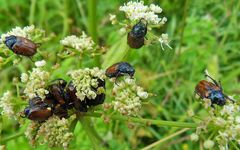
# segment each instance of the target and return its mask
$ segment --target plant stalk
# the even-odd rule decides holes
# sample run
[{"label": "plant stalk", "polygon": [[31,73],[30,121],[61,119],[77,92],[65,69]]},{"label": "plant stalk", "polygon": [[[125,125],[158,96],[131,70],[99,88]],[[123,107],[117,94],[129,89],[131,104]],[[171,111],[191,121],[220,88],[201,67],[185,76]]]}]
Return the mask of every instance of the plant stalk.
[{"label": "plant stalk", "polygon": [[[127,121],[136,123],[140,123],[145,125],[149,125],[166,126],[170,127],[187,128],[196,128],[198,126],[197,123],[190,123],[182,122],[172,121],[158,120],[148,119],[132,117],[129,117],[117,115],[112,115],[110,116],[106,116],[110,119],[123,121]],[[84,114],[84,116],[95,117],[100,118],[102,115],[102,113],[96,112],[88,112]]]}]

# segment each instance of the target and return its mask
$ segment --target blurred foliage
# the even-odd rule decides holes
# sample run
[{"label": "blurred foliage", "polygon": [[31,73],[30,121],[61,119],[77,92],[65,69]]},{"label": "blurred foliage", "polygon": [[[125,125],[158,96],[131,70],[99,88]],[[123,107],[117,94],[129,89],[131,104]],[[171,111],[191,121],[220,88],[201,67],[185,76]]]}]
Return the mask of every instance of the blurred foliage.
[{"label": "blurred foliage", "polygon": [[[136,73],[137,81],[150,92],[157,95],[150,99],[151,103],[145,105],[141,113],[144,118],[171,120],[189,121],[187,114],[187,110],[192,109],[197,113],[202,113],[193,96],[194,87],[199,80],[204,79],[203,73],[206,68],[217,79],[221,80],[225,92],[230,95],[240,95],[240,86],[239,82],[240,76],[240,53],[239,49],[240,45],[240,11],[240,1],[236,0],[210,0],[206,1],[188,0],[184,1],[174,0],[170,1],[166,0],[157,1],[149,0],[145,0],[145,3],[155,3],[160,5],[163,9],[163,13],[168,19],[167,25],[162,30],[168,33],[170,37],[173,50],[168,50],[162,51],[159,44],[146,46],[139,50],[132,50],[129,55],[124,58],[136,67]],[[53,62],[62,61],[57,59],[55,50],[60,48],[59,40],[67,35],[73,34],[78,35],[83,31],[89,31],[88,10],[87,11],[89,1],[76,0],[0,0],[0,20],[1,24],[0,33],[3,33],[16,26],[25,26],[32,24],[45,30],[48,36],[53,36],[50,42],[44,44],[41,48],[43,52],[45,51],[51,53],[46,57]],[[101,119],[94,119],[96,129],[103,138],[107,140],[111,149],[138,149],[146,146],[177,131],[177,129],[173,128],[150,126],[146,127],[141,125],[135,124],[132,130],[128,128],[128,123],[113,121],[109,124],[105,124]],[[108,47],[118,41],[121,38],[117,30],[120,30],[108,21],[109,13],[119,13],[118,9],[125,1],[103,0],[105,1],[97,1],[97,14],[95,27],[97,28],[97,33],[99,44]],[[1,81],[0,85],[0,94],[7,90],[15,90],[14,85],[9,84],[13,78],[30,68],[31,64],[29,59],[23,59],[21,64],[15,65],[10,64],[1,69],[0,76]],[[167,141],[164,144],[156,146],[155,149],[172,149],[176,150],[185,149],[200,149],[199,144],[189,141],[188,136],[192,131]],[[78,124],[75,130],[75,140],[72,141],[70,149],[91,149],[91,143],[88,139],[80,124]],[[1,124],[0,129],[2,137],[7,137],[16,133],[24,131],[24,127],[20,127],[17,123],[10,119],[1,116]],[[5,143],[8,149],[48,149],[45,145],[35,148],[31,147],[25,137],[23,136]],[[54,72],[56,77],[61,76],[65,77],[66,70],[74,67],[75,62],[71,61],[67,61],[63,63],[63,69]],[[82,66],[96,66],[96,62],[88,61]]]}]

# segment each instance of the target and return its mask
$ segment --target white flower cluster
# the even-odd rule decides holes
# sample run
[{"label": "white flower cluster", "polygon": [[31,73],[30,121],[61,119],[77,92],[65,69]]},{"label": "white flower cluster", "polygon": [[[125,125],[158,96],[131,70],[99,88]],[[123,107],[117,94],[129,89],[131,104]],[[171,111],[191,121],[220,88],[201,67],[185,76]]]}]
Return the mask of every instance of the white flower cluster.
[{"label": "white flower cluster", "polygon": [[36,122],[31,122],[28,126],[25,131],[25,136],[29,139],[29,143],[32,145],[35,145],[36,143],[36,138],[35,140],[37,132],[40,126],[40,124]]},{"label": "white flower cluster", "polygon": [[[240,133],[239,135],[240,129],[240,107],[239,105],[235,103],[227,102],[227,104],[222,107],[218,106],[219,108],[213,108],[209,106],[208,108],[209,112],[209,116],[202,121],[200,126],[198,127],[195,135],[190,138],[194,141],[196,141],[196,136],[203,135],[207,133],[211,134],[213,138],[208,140],[208,141],[209,142],[205,141],[204,146],[205,148],[210,149],[214,146],[214,143],[218,143],[219,149],[224,150],[231,149],[231,143],[235,143],[239,148],[240,144]],[[204,103],[208,103],[207,101]]]},{"label": "white flower cluster", "polygon": [[86,32],[82,32],[82,35],[79,37],[78,37],[74,35],[68,36],[61,40],[60,43],[65,46],[76,49],[77,50],[81,53],[86,52],[84,51],[92,52],[94,48],[94,44],[95,45],[91,37],[89,37],[84,33]]},{"label": "white flower cluster", "polygon": [[144,91],[142,87],[136,85],[136,83],[135,79],[131,79],[130,77],[126,77],[125,79],[121,81],[117,84],[114,84],[113,92],[115,100],[113,102],[114,110],[120,111],[119,112],[123,115],[129,115],[136,116],[141,108],[142,104],[142,101],[140,101],[148,98],[148,93]]},{"label": "white flower cluster", "polygon": [[152,4],[149,6],[144,5],[144,2],[142,1],[138,2],[130,1],[128,3],[123,5],[124,6],[120,6],[119,10],[125,12],[127,18],[133,21],[139,20],[143,18],[144,19],[150,24],[164,24],[166,21],[167,20],[166,17],[161,18],[157,15],[160,14],[162,12],[162,8],[159,7],[159,6]]},{"label": "white flower cluster", "polygon": [[164,51],[163,43],[164,44],[171,49],[173,48],[169,45],[170,40],[169,42],[168,34],[162,34],[160,38],[159,39],[160,45],[161,43],[161,47]]},{"label": "white flower cluster", "polygon": [[[77,91],[76,96],[82,101],[84,101],[86,96],[89,99],[95,99],[98,93],[98,91],[102,91],[103,89],[101,88],[100,90],[100,87],[98,89],[98,84],[98,79],[104,81],[106,77],[104,71],[99,69],[100,68],[94,67],[96,68],[90,69],[88,68],[71,71],[68,74],[71,76],[73,84],[76,88]],[[97,88],[97,90],[92,89],[94,88]]]},{"label": "white flower cluster", "polygon": [[23,28],[19,27],[16,27],[14,28],[10,31],[6,33],[1,35],[1,42],[5,41],[5,38],[8,36],[12,35],[19,36],[27,38],[31,39],[30,38],[30,33],[34,31],[35,27],[34,25],[30,25],[32,26],[27,26]]},{"label": "white flower cluster", "polygon": [[24,92],[29,99],[33,98],[37,96],[41,97],[43,99],[45,98],[45,94],[48,94],[48,91],[45,89],[47,85],[47,82],[49,78],[49,72],[45,71],[42,67],[47,63],[43,60],[43,61],[36,62],[35,64],[37,67],[38,68],[33,68],[31,72],[29,72],[29,75],[25,73],[22,73],[21,78],[21,82],[26,83],[26,88],[25,86]]},{"label": "white flower cluster", "polygon": [[10,91],[7,91],[7,93],[6,91],[0,99],[0,106],[2,109],[1,115],[2,113],[2,115],[6,115],[6,116],[10,117],[14,116],[15,113],[13,109],[13,104],[11,103],[12,99],[12,95]]},{"label": "white flower cluster", "polygon": [[67,149],[70,141],[73,139],[73,133],[69,131],[70,122],[66,119],[64,118],[60,119],[60,118],[56,116],[52,116],[45,122],[40,126],[36,136],[36,140],[37,140],[41,143],[48,143],[49,147],[62,147],[65,149]]}]

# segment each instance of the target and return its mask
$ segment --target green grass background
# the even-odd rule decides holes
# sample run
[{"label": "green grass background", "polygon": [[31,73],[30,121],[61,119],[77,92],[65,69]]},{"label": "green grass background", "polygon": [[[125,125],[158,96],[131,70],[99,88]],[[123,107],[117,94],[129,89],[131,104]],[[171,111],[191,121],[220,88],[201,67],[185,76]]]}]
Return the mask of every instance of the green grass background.
[{"label": "green grass background", "polygon": [[[159,44],[150,45],[137,50],[132,50],[124,59],[136,67],[136,76],[138,83],[150,92],[157,95],[149,99],[151,103],[144,106],[140,114],[145,118],[191,122],[192,120],[187,115],[187,110],[192,109],[198,114],[202,114],[202,108],[193,96],[195,86],[199,80],[204,79],[203,73],[206,68],[214,78],[221,81],[225,92],[229,95],[239,95],[240,91],[240,86],[239,82],[240,76],[240,1],[236,0],[158,0],[145,0],[146,4],[154,3],[160,5],[163,9],[162,15],[166,16],[168,20],[167,24],[161,30],[161,32],[167,32],[171,40],[170,44],[174,49],[162,51]],[[92,36],[95,41],[109,48],[121,38],[118,32],[119,27],[112,25],[108,21],[109,13],[120,13],[117,8],[127,1],[117,0],[101,0],[97,1],[91,0],[0,0],[0,33],[3,33],[16,26],[25,26],[32,24],[45,30],[48,36],[53,36],[51,41],[42,45],[41,49],[50,54],[48,58],[49,62],[53,62],[57,61],[55,49],[60,49],[59,40],[64,37],[71,34],[79,35],[81,31],[85,31]],[[129,129],[127,123],[117,121],[113,121],[109,124],[103,123],[102,119],[94,119],[95,127],[101,136],[108,141],[111,149],[140,149],[179,130],[176,128],[136,125],[133,129]],[[15,87],[11,83],[13,77],[18,76],[22,72],[30,68],[29,61],[22,59],[21,64],[15,65],[10,64],[0,69],[0,95],[7,90],[15,90]],[[183,150],[199,149],[199,143],[191,142],[187,137],[194,131],[191,130],[186,133],[165,142],[164,144],[156,146],[155,149],[160,149]],[[75,130],[75,138],[70,145],[70,149],[91,149],[91,143],[82,129],[79,123]],[[24,130],[27,127],[20,127],[14,120],[1,116],[1,138],[9,136]],[[47,149],[47,145],[44,145],[34,148],[29,145],[27,139],[23,136],[5,143],[8,150],[27,149]],[[67,61],[62,69],[55,73],[56,77],[66,76],[64,72],[76,64],[72,61]],[[85,66],[94,66],[98,63],[91,61],[86,61]],[[93,16],[95,11],[98,16]],[[52,64],[48,63],[49,69]],[[100,58],[100,62],[105,61]],[[160,31],[156,34],[161,35]]]}]

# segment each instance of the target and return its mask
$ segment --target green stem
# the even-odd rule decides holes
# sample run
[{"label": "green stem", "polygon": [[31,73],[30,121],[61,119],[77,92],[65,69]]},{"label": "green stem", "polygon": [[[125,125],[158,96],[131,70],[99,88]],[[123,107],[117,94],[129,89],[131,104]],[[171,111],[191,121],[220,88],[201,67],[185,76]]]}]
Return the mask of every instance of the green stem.
[{"label": "green stem", "polygon": [[181,52],[181,51],[183,40],[184,32],[186,24],[186,20],[188,12],[189,4],[189,0],[186,0],[185,2],[184,9],[183,18],[183,22],[182,27],[180,33],[180,40],[179,47],[177,53],[178,56]]},{"label": "green stem", "polygon": [[17,138],[24,135],[24,132],[21,132],[17,133],[8,137],[4,138],[3,139],[1,142],[1,143],[5,143],[6,142]]},{"label": "green stem", "polygon": [[[173,127],[186,128],[195,128],[199,125],[196,123],[190,123],[174,121],[157,120],[149,119],[140,118],[130,117],[123,116],[117,115],[112,115],[107,117],[111,118],[109,119],[124,121],[128,121],[132,122],[139,123],[146,125],[150,125],[165,126]],[[87,116],[100,118],[102,115],[101,113],[95,112],[89,112],[84,114],[86,116]]]},{"label": "green stem", "polygon": [[29,23],[30,25],[34,24],[34,17],[36,5],[36,0],[31,0],[30,13],[29,19]]},{"label": "green stem", "polygon": [[90,118],[78,114],[78,118],[81,123],[84,130],[87,134],[93,145],[94,149],[98,149],[100,145],[105,145],[105,141],[100,137],[93,126],[93,125]]},{"label": "green stem", "polygon": [[97,17],[96,13],[97,5],[97,1],[95,0],[88,0],[88,31],[92,38],[95,43],[97,43]]},{"label": "green stem", "polygon": [[69,30],[69,26],[68,13],[68,8],[69,10],[68,5],[68,0],[64,0],[63,7],[63,12],[65,13],[62,13],[63,17],[63,36],[64,38],[67,34]]},{"label": "green stem", "polygon": [[[97,44],[98,42],[97,27],[97,0],[88,0],[88,32],[92,38],[95,43]],[[95,60],[96,66],[100,67],[101,66],[101,62],[99,61],[101,61],[100,56],[95,56]]]},{"label": "green stem", "polygon": [[86,132],[93,145],[93,148],[96,149],[97,149],[99,143],[98,142],[94,136],[93,135],[92,133],[91,135],[92,130],[91,132],[92,129],[88,127],[90,126],[87,120],[85,119],[83,118],[85,117],[79,117],[79,119],[85,132]]},{"label": "green stem", "polygon": [[236,150],[240,150],[240,148],[232,141],[230,141],[230,142]]},{"label": "green stem", "polygon": [[190,129],[185,129],[187,128],[183,129],[175,133],[170,135],[163,138],[158,141],[151,144],[146,147],[145,147],[141,150],[148,150],[166,141],[173,138],[174,137],[175,137],[189,130]]},{"label": "green stem", "polygon": [[82,0],[75,0],[77,4],[77,6],[78,8],[83,21],[84,26],[87,27],[87,19],[86,15],[84,11],[83,5],[81,1]]}]

